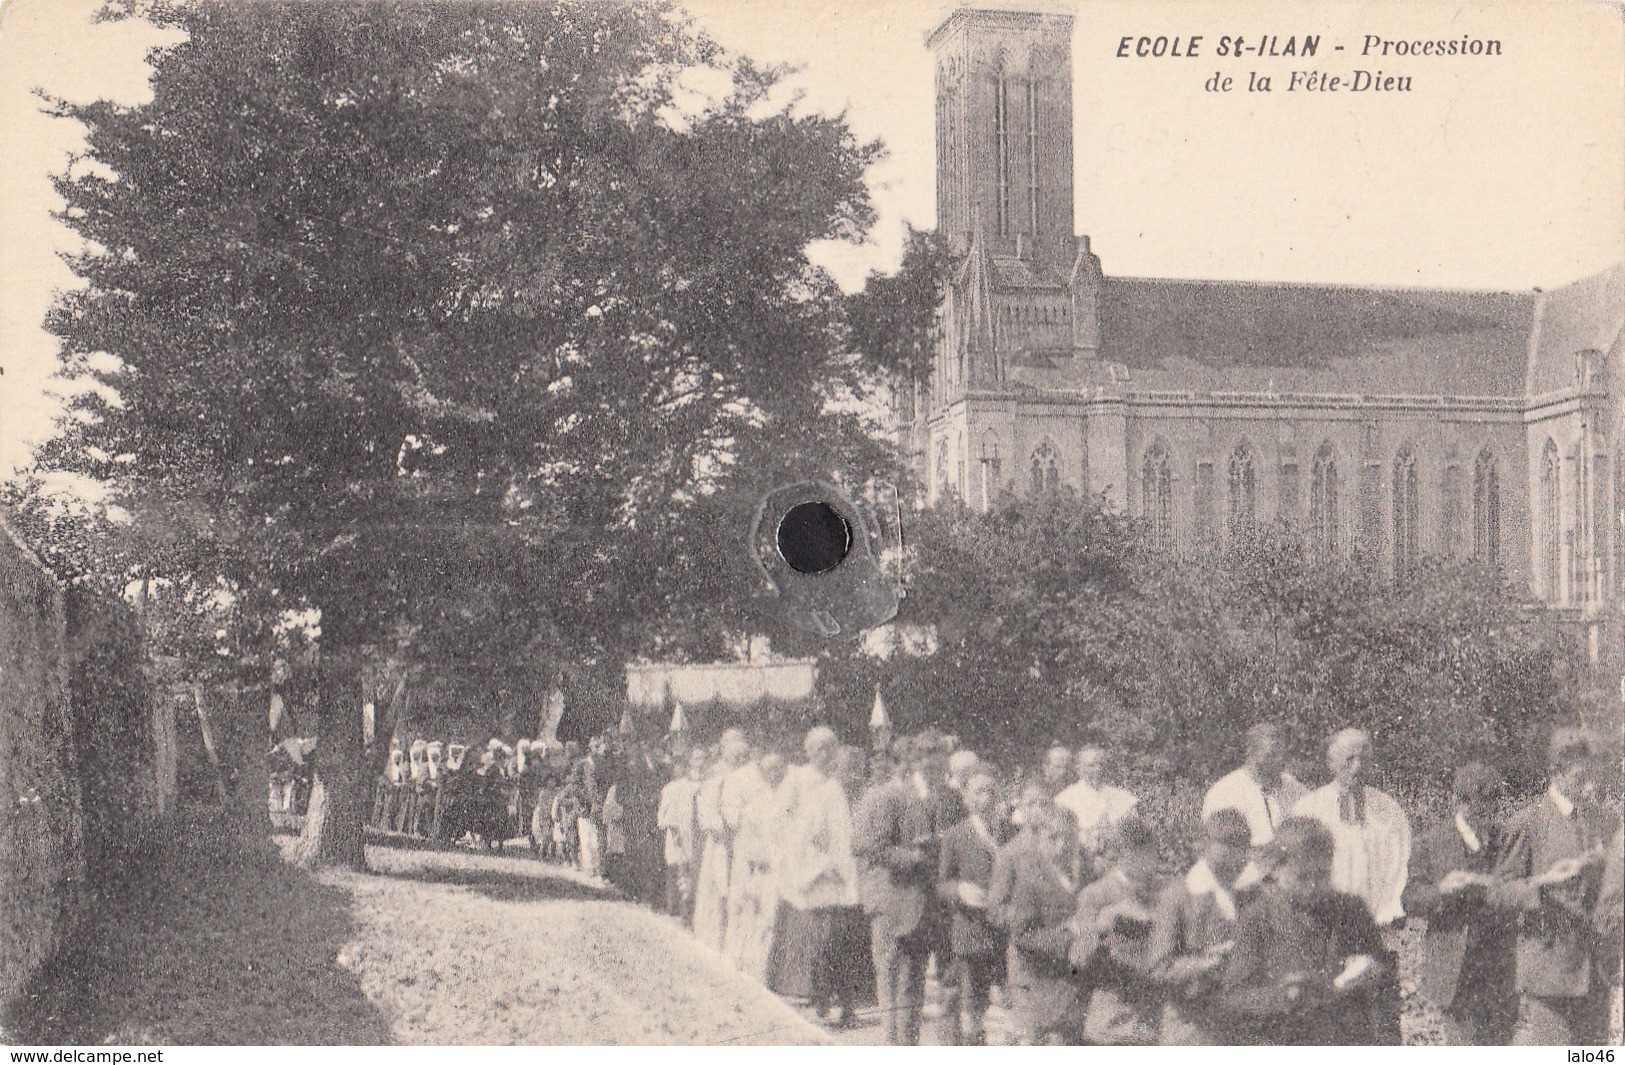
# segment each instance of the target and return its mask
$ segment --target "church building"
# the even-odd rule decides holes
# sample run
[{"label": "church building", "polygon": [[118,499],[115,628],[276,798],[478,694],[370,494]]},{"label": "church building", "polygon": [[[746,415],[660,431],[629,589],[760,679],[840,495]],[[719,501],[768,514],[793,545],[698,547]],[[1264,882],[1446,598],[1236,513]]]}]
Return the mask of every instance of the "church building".
[{"label": "church building", "polygon": [[1424,556],[1476,557],[1526,585],[1532,597],[1588,622],[1595,655],[1599,622],[1615,613],[1625,555],[1616,485],[1625,473],[1620,367],[1625,319],[1625,270],[1620,267],[1551,291],[1471,291],[1111,277],[1074,225],[1071,17],[1055,14],[959,9],[927,38],[935,57],[937,226],[955,255],[955,269],[940,312],[933,373],[907,400],[904,421],[931,502],[951,496],[983,509],[1004,492],[1052,492],[1066,485],[1143,519],[1153,537],[1174,551],[1188,551],[1256,521],[1292,528],[1319,554],[1361,556],[1399,580]]}]

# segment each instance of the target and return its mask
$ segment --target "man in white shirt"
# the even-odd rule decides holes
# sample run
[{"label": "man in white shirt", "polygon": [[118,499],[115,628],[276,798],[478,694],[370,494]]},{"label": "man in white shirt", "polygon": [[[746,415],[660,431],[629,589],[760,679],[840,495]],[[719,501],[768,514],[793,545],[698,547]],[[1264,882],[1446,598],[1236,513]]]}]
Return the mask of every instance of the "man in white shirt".
[{"label": "man in white shirt", "polygon": [[696,750],[690,756],[686,771],[675,777],[662,789],[657,806],[657,827],[664,832],[664,857],[666,872],[666,912],[688,923],[692,922],[695,879],[699,862],[700,834],[697,818],[696,797],[706,776],[707,760],[704,750]]},{"label": "man in white shirt", "polygon": [[731,729],[723,733],[719,743],[719,755],[708,778],[702,782],[696,797],[696,817],[703,839],[696,879],[693,926],[697,940],[720,952],[723,948],[729,912],[729,895],[733,861],[735,820],[731,823],[724,813],[724,790],[732,774],[746,764],[751,756],[751,746],[740,730]]},{"label": "man in white shirt", "polygon": [[1274,837],[1276,827],[1289,816],[1296,805],[1310,790],[1284,769],[1284,746],[1277,726],[1261,722],[1247,731],[1246,763],[1222,777],[1210,787],[1204,799],[1201,814],[1203,821],[1220,809],[1234,809],[1245,818],[1251,834],[1251,845],[1255,848],[1267,845]]},{"label": "man in white shirt", "polygon": [[1098,745],[1087,745],[1080,748],[1076,757],[1077,781],[1056,795],[1055,804],[1073,814],[1079,827],[1079,840],[1088,856],[1098,857],[1112,829],[1133,810],[1138,799],[1126,790],[1105,783],[1106,751]]},{"label": "man in white shirt", "polygon": [[1337,732],[1328,745],[1328,759],[1334,782],[1310,793],[1295,806],[1294,815],[1315,818],[1331,832],[1335,845],[1331,887],[1364,900],[1378,926],[1393,924],[1404,916],[1401,896],[1406,883],[1412,836],[1407,817],[1395,800],[1364,782],[1370,738],[1364,731],[1350,728]]}]

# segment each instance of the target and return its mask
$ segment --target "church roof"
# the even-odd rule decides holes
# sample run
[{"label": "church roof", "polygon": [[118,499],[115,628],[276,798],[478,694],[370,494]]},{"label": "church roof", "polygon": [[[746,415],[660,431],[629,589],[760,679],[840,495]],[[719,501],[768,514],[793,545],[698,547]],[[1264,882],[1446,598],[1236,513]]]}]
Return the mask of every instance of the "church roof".
[{"label": "church roof", "polygon": [[1521,395],[1521,362],[1511,366],[1504,350],[1488,352],[1483,337],[1469,334],[1417,339],[1407,344],[1378,350],[1319,369],[1258,365],[1216,365],[1183,358],[1172,358],[1154,367],[1133,367],[1120,387],[1132,391],[1272,393],[1514,398]]},{"label": "church roof", "polygon": [[1393,394],[1514,395],[1523,393],[1535,292],[1420,290],[1291,284],[1108,278],[1101,296],[1102,359],[1127,367],[1133,390],[1251,391],[1255,390]]},{"label": "church roof", "polygon": [[[1107,277],[1100,288],[1100,363],[1073,363],[1026,351],[1019,360],[1044,378],[1024,382],[1053,389],[1123,388],[1134,391],[1257,392],[1514,397],[1542,394],[1574,384],[1574,353],[1613,348],[1625,329],[1625,263],[1552,290],[1495,291]],[[991,316],[996,293],[1067,290],[1069,282],[1044,261],[993,253],[976,240],[957,278],[969,298],[968,317],[978,348],[991,344]]]},{"label": "church roof", "polygon": [[1540,395],[1574,384],[1574,356],[1581,351],[1607,352],[1614,347],[1625,327],[1625,263],[1542,295],[1527,374],[1526,386],[1530,395]]}]

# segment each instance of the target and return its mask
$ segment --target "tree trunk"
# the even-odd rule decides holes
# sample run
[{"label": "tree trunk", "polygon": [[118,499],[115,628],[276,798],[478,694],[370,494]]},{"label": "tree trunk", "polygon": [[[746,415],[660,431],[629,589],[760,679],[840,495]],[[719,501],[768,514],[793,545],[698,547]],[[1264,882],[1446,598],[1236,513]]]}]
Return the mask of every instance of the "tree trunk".
[{"label": "tree trunk", "polygon": [[403,728],[406,723],[410,696],[407,677],[402,674],[393,686],[389,700],[379,710],[377,718],[378,725],[374,741],[371,746],[366,748],[366,771],[371,779],[375,779],[387,770],[390,748],[402,738]]},{"label": "tree trunk", "polygon": [[302,835],[295,849],[295,859],[302,867],[339,866],[365,872],[365,823],[371,807],[372,778],[365,772],[362,736],[359,663],[349,653],[322,648],[320,660],[318,734],[313,783]]},{"label": "tree trunk", "polygon": [[269,778],[265,751],[268,721],[267,696],[262,688],[234,686],[192,685],[200,727],[227,821],[238,841],[253,849],[268,849],[271,844],[268,792]]},{"label": "tree trunk", "polygon": [[269,694],[266,688],[251,686],[227,689],[222,694],[221,734],[225,742],[223,753],[228,762],[227,777],[233,788],[227,804],[229,821],[240,842],[254,849],[271,848],[271,825],[268,806],[269,774],[266,753],[269,718]]},{"label": "tree trunk", "polygon": [[228,802],[229,794],[224,768],[215,737],[210,713],[208,709],[203,684],[194,682],[192,686],[194,709],[198,720],[201,737],[212,772],[218,798],[223,806]]}]

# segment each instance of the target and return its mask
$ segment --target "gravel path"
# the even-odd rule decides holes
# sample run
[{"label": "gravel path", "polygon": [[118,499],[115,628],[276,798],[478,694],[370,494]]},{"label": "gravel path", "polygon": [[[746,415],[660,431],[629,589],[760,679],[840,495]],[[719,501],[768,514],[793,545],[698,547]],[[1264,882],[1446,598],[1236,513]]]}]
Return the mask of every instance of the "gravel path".
[{"label": "gravel path", "polygon": [[829,1041],[820,1029],[696,942],[676,922],[624,901],[577,873],[520,857],[499,857],[463,851],[413,850],[369,846],[370,875],[324,871],[319,880],[351,895],[355,934],[336,954],[337,964],[358,976],[362,992],[387,1017],[393,1041],[414,1044],[803,1044]]},{"label": "gravel path", "polygon": [[378,1044],[390,1041],[389,1023],[365,996],[356,977],[334,963],[338,948],[357,934],[349,895],[285,863],[271,847],[248,855],[228,842],[209,812],[182,811],[172,839],[156,841],[131,864],[127,879],[96,884],[97,902],[69,950],[53,961],[4,1021],[5,1037],[23,1044],[251,1044]]},{"label": "gravel path", "polygon": [[[617,898],[601,884],[524,857],[496,857],[463,850],[402,849],[403,839],[367,848],[372,873],[301,872],[271,850],[248,856],[225,843],[216,825],[201,821],[183,825],[172,840],[146,854],[127,882],[100,885],[102,900],[71,951],[58,958],[0,1021],[0,1041],[27,1044],[667,1044],[804,1044],[829,1042],[822,1030],[697,943],[677,923]],[[294,840],[283,835],[276,842],[285,854]]]}]

